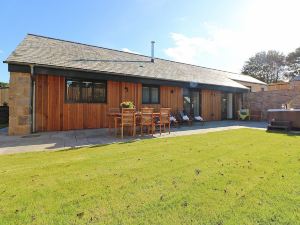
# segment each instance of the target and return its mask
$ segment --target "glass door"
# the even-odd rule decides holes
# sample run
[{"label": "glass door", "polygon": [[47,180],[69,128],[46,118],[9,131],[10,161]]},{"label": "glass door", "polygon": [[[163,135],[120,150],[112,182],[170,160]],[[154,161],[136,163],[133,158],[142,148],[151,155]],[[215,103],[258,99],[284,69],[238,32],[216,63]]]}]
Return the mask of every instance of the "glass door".
[{"label": "glass door", "polygon": [[185,113],[190,114],[191,112],[192,103],[191,100],[190,90],[186,88],[184,88],[183,91],[183,108],[185,112]]},{"label": "glass door", "polygon": [[192,91],[191,96],[192,96],[191,101],[192,99],[192,109],[191,109],[193,113],[193,116],[200,116],[200,104],[199,91]]},{"label": "glass door", "polygon": [[222,93],[221,100],[222,100],[221,105],[222,103],[221,108],[221,118],[222,120],[226,120],[227,118],[227,111],[228,101],[228,97],[227,93]]},{"label": "glass door", "polygon": [[183,107],[185,112],[190,115],[194,117],[195,116],[200,116],[201,114],[201,101],[200,95],[201,91],[197,90],[189,89],[184,89],[183,92]]},{"label": "glass door", "polygon": [[233,102],[233,94],[231,93],[222,93],[222,95],[221,118],[223,120],[229,119],[233,119],[233,109],[234,111]]}]

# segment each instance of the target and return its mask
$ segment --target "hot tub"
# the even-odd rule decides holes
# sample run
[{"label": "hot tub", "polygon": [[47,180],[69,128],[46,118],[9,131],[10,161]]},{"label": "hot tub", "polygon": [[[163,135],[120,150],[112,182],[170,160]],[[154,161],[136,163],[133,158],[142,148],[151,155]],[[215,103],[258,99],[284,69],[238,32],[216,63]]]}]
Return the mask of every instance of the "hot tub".
[{"label": "hot tub", "polygon": [[276,120],[277,121],[291,121],[292,123],[292,127],[298,129],[300,129],[300,109],[269,109],[267,112],[268,121]]}]

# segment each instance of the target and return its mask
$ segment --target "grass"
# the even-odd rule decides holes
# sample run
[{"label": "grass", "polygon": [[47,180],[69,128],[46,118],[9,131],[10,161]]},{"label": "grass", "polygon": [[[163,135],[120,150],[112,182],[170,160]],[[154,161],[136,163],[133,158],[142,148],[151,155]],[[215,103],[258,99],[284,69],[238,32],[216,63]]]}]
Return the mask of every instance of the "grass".
[{"label": "grass", "polygon": [[26,153],[0,156],[0,224],[298,224],[300,220],[300,136],[289,136],[285,134],[269,133],[257,130],[242,129],[174,138],[143,140],[134,143],[118,144],[54,152]]}]

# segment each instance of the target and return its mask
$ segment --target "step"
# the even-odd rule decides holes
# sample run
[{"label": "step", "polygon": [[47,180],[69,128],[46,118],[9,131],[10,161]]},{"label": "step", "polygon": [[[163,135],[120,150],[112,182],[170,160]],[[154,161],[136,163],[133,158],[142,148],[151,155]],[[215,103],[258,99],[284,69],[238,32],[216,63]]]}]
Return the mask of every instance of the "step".
[{"label": "step", "polygon": [[270,125],[275,126],[291,126],[292,122],[290,121],[271,121]]},{"label": "step", "polygon": [[275,125],[270,125],[267,127],[274,128],[281,128],[285,129],[289,128],[289,126],[285,126]]},{"label": "step", "polygon": [[286,130],[286,131],[290,130],[290,126],[276,126],[268,125],[267,130]]}]

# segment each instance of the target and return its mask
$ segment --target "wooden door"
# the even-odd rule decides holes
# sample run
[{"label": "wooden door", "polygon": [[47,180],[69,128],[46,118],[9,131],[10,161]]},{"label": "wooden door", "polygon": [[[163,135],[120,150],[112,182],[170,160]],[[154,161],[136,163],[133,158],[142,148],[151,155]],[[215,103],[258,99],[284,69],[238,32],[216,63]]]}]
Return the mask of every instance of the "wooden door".
[{"label": "wooden door", "polygon": [[206,90],[202,90],[202,113],[202,117],[205,118],[203,119],[208,121],[217,120],[221,120],[221,93],[220,91]]}]

